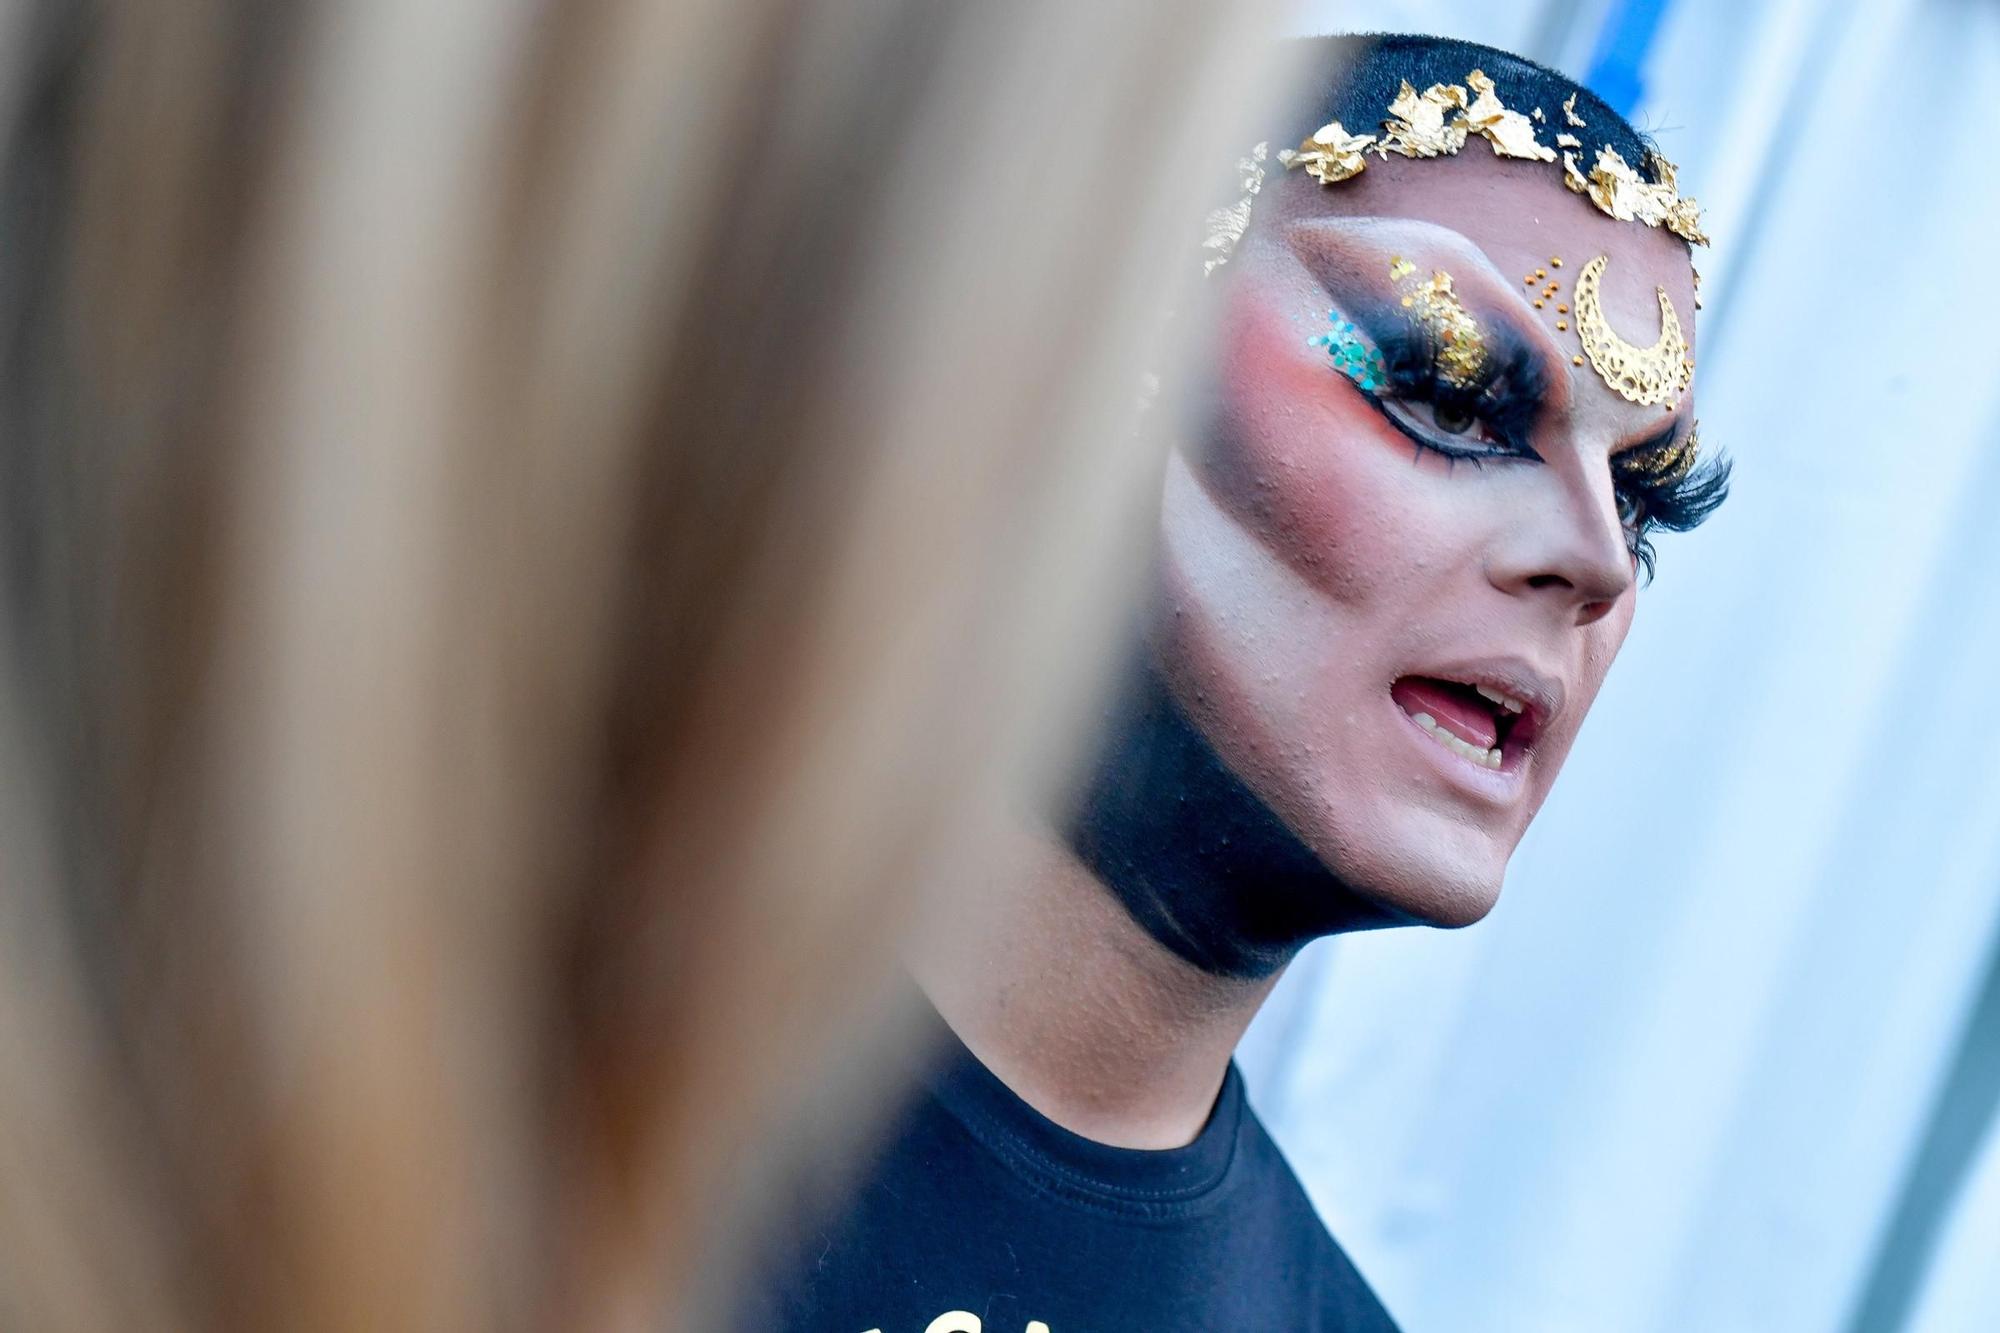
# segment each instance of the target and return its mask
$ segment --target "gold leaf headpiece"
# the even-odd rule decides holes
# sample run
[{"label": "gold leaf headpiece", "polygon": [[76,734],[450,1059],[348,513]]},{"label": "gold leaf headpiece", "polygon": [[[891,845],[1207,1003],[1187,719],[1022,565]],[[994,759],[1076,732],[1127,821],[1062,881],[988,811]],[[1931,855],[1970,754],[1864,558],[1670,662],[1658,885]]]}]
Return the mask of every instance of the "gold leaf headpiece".
[{"label": "gold leaf headpiece", "polygon": [[[1383,119],[1381,135],[1351,134],[1337,120],[1319,128],[1295,150],[1280,151],[1276,159],[1288,169],[1303,168],[1322,184],[1333,185],[1359,175],[1365,166],[1364,149],[1384,158],[1392,153],[1412,159],[1456,155],[1472,134],[1485,138],[1497,156],[1561,164],[1564,183],[1613,218],[1669,229],[1693,244],[1706,245],[1697,202],[1678,193],[1675,166],[1650,150],[1645,164],[1653,179],[1647,182],[1609,145],[1599,146],[1594,164],[1586,174],[1571,150],[1582,150],[1585,142],[1566,130],[1556,134],[1553,148],[1540,142],[1533,119],[1502,104],[1493,80],[1477,68],[1468,74],[1465,85],[1439,83],[1420,93],[1405,80]],[[1587,129],[1572,96],[1561,105],[1565,123],[1575,129]]]}]

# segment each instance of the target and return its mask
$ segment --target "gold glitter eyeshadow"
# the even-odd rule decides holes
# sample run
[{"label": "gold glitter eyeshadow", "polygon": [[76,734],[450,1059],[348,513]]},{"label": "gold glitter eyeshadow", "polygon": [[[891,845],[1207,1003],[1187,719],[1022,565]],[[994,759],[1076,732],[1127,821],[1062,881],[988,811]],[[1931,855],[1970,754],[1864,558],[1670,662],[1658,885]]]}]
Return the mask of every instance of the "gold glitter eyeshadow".
[{"label": "gold glitter eyeshadow", "polygon": [[1415,271],[1415,265],[1401,256],[1393,256],[1389,271],[1392,281],[1399,281]]},{"label": "gold glitter eyeshadow", "polygon": [[1446,382],[1462,389],[1478,384],[1487,361],[1485,338],[1479,324],[1460,302],[1454,290],[1452,277],[1444,270],[1436,270],[1429,279],[1407,291],[1400,301],[1402,305],[1413,310],[1417,318],[1438,342],[1437,365]]},{"label": "gold glitter eyeshadow", "polygon": [[1618,455],[1618,470],[1626,475],[1657,484],[1672,485],[1683,479],[1694,469],[1699,453],[1699,422],[1694,422],[1684,436],[1652,449]]},{"label": "gold glitter eyeshadow", "polygon": [[1664,287],[1655,287],[1661,313],[1661,334],[1651,347],[1639,347],[1623,339],[1610,326],[1601,306],[1599,287],[1609,256],[1601,254],[1584,267],[1577,280],[1575,297],[1577,330],[1589,363],[1610,388],[1628,400],[1643,405],[1661,405],[1669,407],[1691,381],[1693,370],[1678,317]]}]

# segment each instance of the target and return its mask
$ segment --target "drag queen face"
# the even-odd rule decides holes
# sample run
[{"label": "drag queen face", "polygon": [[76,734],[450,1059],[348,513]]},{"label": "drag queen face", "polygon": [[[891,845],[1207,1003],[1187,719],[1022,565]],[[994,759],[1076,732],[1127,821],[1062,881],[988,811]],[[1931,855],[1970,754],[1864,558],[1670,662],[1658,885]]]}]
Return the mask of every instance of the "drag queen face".
[{"label": "drag queen face", "polygon": [[1394,913],[1443,924],[1472,923],[1493,907],[1509,857],[1549,790],[1632,620],[1645,524],[1684,500],[1656,463],[1685,444],[1694,422],[1691,389],[1648,404],[1621,393],[1581,341],[1583,318],[1646,347],[1663,330],[1663,289],[1693,353],[1694,282],[1686,244],[1668,231],[1610,218],[1548,171],[1471,150],[1435,161],[1388,157],[1333,189],[1294,171],[1273,176],[1223,280],[1225,313],[1216,406],[1204,445],[1172,460],[1165,496],[1159,657],[1172,692],[1224,761],[1344,885]]}]

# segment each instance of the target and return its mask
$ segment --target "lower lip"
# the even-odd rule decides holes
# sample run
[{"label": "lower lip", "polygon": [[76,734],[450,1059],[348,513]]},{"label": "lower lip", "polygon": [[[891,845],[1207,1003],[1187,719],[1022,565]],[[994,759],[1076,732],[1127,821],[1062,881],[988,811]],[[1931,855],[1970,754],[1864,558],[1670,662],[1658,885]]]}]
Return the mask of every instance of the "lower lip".
[{"label": "lower lip", "polygon": [[1502,748],[1502,767],[1498,769],[1487,768],[1448,750],[1430,737],[1400,705],[1385,696],[1385,702],[1406,727],[1413,744],[1439,773],[1464,790],[1490,803],[1501,805],[1511,804],[1520,796],[1524,785],[1523,775],[1528,755]]}]

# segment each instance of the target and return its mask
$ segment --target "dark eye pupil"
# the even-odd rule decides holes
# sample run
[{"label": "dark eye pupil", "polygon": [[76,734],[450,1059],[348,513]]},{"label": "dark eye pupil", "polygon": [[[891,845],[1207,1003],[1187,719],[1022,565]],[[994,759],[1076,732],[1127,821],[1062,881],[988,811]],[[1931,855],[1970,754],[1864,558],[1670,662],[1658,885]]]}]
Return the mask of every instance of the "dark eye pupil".
[{"label": "dark eye pupil", "polygon": [[1455,405],[1437,405],[1434,410],[1434,418],[1439,429],[1454,435],[1462,434],[1470,430],[1476,422],[1476,415],[1466,407]]}]

